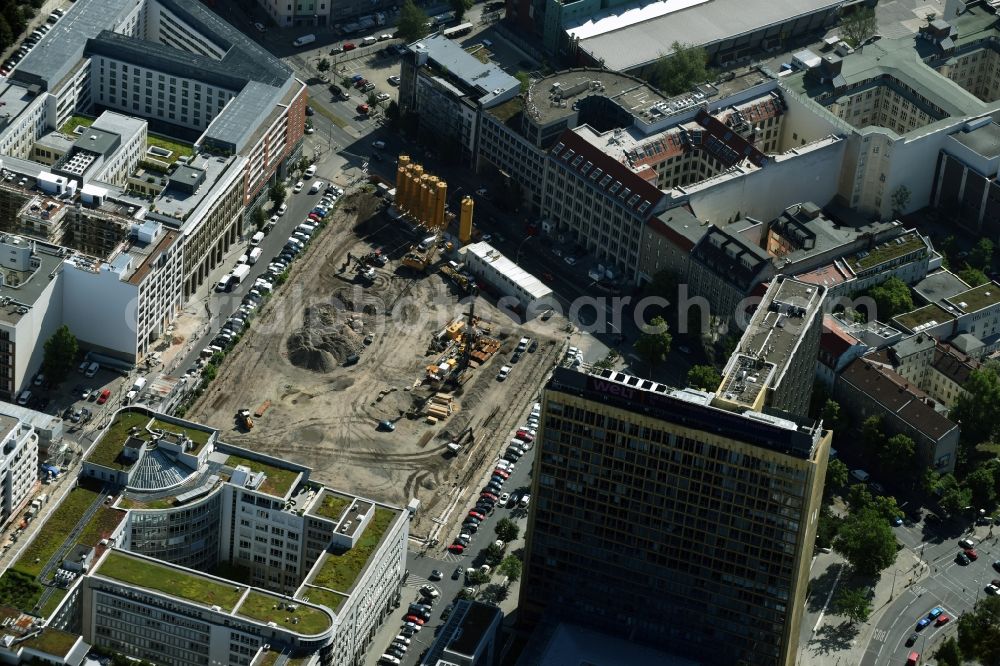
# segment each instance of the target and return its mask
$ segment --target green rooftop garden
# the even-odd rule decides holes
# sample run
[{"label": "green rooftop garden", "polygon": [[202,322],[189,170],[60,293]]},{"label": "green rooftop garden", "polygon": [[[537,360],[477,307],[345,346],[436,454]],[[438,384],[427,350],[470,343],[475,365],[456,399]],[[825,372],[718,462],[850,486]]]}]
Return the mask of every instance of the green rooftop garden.
[{"label": "green rooftop garden", "polygon": [[41,617],[49,617],[56,609],[68,593],[69,589],[59,588],[54,588],[52,594],[40,610]]},{"label": "green rooftop garden", "polygon": [[153,419],[149,426],[152,429],[159,429],[168,432],[182,432],[195,443],[196,447],[191,453],[197,455],[206,444],[214,431],[191,428],[184,428],[178,425],[157,419]]},{"label": "green rooftop garden", "polygon": [[246,588],[223,583],[179,569],[158,564],[115,551],[108,554],[98,570],[99,574],[122,582],[152,590],[163,592],[172,596],[209,606],[218,606],[227,611],[231,611],[239,600]]},{"label": "green rooftop garden", "polygon": [[177,161],[178,157],[184,156],[190,159],[194,154],[194,150],[193,145],[181,142],[177,140],[154,134],[148,132],[147,137],[147,146],[160,148],[171,153],[169,157],[147,154],[143,157],[153,157],[158,160],[171,164]]},{"label": "green rooftop garden", "polygon": [[312,513],[336,521],[340,518],[347,507],[352,503],[352,499],[326,490],[321,501],[314,509]]},{"label": "green rooftop garden", "polygon": [[0,604],[7,605],[19,609],[32,610],[38,602],[44,591],[43,586],[37,582],[37,576],[28,574],[15,568],[5,571],[0,579]]},{"label": "green rooftop garden", "polygon": [[335,591],[349,592],[354,585],[358,576],[374,552],[389,526],[396,516],[396,512],[376,506],[373,519],[364,527],[364,531],[354,548],[339,553],[333,552],[328,553],[326,558],[310,583],[314,585],[328,588]]},{"label": "green rooftop garden", "polygon": [[953,320],[955,317],[936,304],[931,304],[907,313],[895,317],[895,321],[908,329],[913,330],[918,326],[934,321],[940,323]]},{"label": "green rooftop garden", "polygon": [[125,512],[103,505],[87,524],[76,543],[93,547],[98,546],[101,540],[108,538],[125,517]]},{"label": "green rooftop garden", "polygon": [[118,505],[125,509],[164,509],[171,508],[174,504],[174,498],[172,497],[161,499],[146,501],[128,497],[124,497],[119,501]]},{"label": "green rooftop garden", "polygon": [[498,105],[490,108],[489,113],[495,116],[501,122],[506,124],[511,119],[523,111],[523,102],[520,98],[516,97]]},{"label": "green rooftop garden", "polygon": [[95,445],[86,460],[91,463],[114,469],[124,470],[130,468],[132,463],[120,459],[120,455],[133,427],[144,428],[150,421],[150,417],[146,412],[126,411],[118,414],[112,423]]},{"label": "green rooftop garden", "polygon": [[321,633],[331,626],[330,618],[320,610],[304,605],[298,604],[295,611],[279,608],[278,604],[283,600],[278,597],[251,590],[239,607],[238,614],[248,618],[264,622],[273,622],[286,629],[306,635],[313,635]]},{"label": "green rooftop garden", "polygon": [[858,271],[864,270],[905,255],[924,247],[924,242],[918,234],[911,234],[903,237],[903,242],[898,244],[895,239],[889,241],[873,249],[864,258],[856,257],[852,267]]},{"label": "green rooftop garden", "polygon": [[336,612],[343,603],[346,598],[344,595],[327,589],[307,585],[302,594],[302,597],[312,603],[321,605],[327,607],[332,611]]},{"label": "green rooftop garden", "polygon": [[37,577],[47,562],[66,541],[66,537],[77,525],[88,508],[102,497],[98,492],[82,487],[77,487],[72,490],[65,499],[50,515],[42,529],[37,530],[36,535],[15,564],[15,568],[33,577]]},{"label": "green rooftop garden", "polygon": [[947,300],[966,312],[975,312],[990,306],[1000,303],[1000,288],[995,284],[989,282],[971,290],[955,295]]},{"label": "green rooftop garden", "polygon": [[284,497],[290,489],[292,484],[298,476],[299,472],[292,470],[277,467],[267,463],[234,455],[230,455],[225,465],[234,468],[240,465],[246,466],[254,472],[264,471],[266,478],[258,490],[262,492],[279,497]]},{"label": "green rooftop garden", "polygon": [[90,127],[95,121],[95,119],[80,115],[74,115],[60,128],[60,132],[71,136],[75,136],[75,129],[80,126]]},{"label": "green rooftop garden", "polygon": [[278,651],[272,649],[262,653],[260,657],[253,662],[252,666],[273,666],[281,655],[282,654]]},{"label": "green rooftop garden", "polygon": [[29,647],[55,656],[65,657],[73,647],[79,639],[78,635],[51,628],[44,628],[40,634],[19,644],[21,647]]}]

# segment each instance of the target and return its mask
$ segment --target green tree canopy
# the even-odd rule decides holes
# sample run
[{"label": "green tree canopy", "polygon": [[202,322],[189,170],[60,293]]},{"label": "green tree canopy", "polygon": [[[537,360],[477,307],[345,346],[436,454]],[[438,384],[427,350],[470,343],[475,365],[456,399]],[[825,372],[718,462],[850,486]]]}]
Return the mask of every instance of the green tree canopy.
[{"label": "green tree canopy", "polygon": [[842,461],[838,459],[833,459],[829,461],[825,478],[825,488],[829,494],[840,489],[847,485],[849,471],[847,465]]},{"label": "green tree canopy", "polygon": [[953,637],[949,637],[940,646],[934,656],[938,663],[938,666],[961,666],[964,662],[963,656],[957,640]]},{"label": "green tree canopy", "polygon": [[401,8],[397,31],[398,36],[406,42],[412,42],[421,38],[428,34],[428,18],[426,13],[415,5],[413,0],[405,0]]},{"label": "green tree canopy", "polygon": [[280,182],[276,182],[269,188],[269,196],[275,207],[279,207],[285,200],[287,196],[287,188]]},{"label": "green tree canopy", "polygon": [[506,517],[499,519],[495,527],[495,531],[498,539],[508,543],[515,541],[518,537],[519,533],[519,526],[513,521]]},{"label": "green tree canopy", "polygon": [[481,585],[490,581],[490,574],[481,571],[477,569],[466,575],[466,582],[470,585]]},{"label": "green tree canopy", "polygon": [[324,57],[318,61],[317,66],[317,70],[322,73],[326,72],[330,69],[331,65],[330,61]]},{"label": "green tree canopy", "polygon": [[834,607],[836,612],[847,617],[853,623],[867,621],[870,616],[872,609],[869,589],[862,587],[853,588],[844,586],[840,588],[834,600]]},{"label": "green tree canopy", "polygon": [[889,321],[892,317],[914,309],[909,287],[898,278],[892,277],[868,290],[868,294],[875,302],[877,312],[869,313],[869,320]]},{"label": "green tree canopy", "polygon": [[819,548],[830,548],[833,542],[836,537],[843,519],[833,514],[830,506],[826,505],[822,509],[819,516],[817,528],[816,543]]},{"label": "green tree canopy", "polygon": [[669,332],[669,328],[663,317],[657,316],[648,324],[642,325],[640,335],[634,344],[636,351],[646,362],[652,366],[665,359],[670,350],[672,338]]},{"label": "green tree canopy", "polygon": [[880,460],[885,467],[894,467],[901,470],[909,470],[915,468],[916,454],[916,449],[914,441],[908,436],[904,434],[897,434],[886,439],[879,453]]},{"label": "green tree canopy", "polygon": [[493,567],[497,565],[503,560],[504,551],[501,546],[494,542],[483,550],[486,563]]},{"label": "green tree canopy", "polygon": [[42,371],[49,380],[57,384],[64,380],[76,363],[79,348],[77,339],[66,325],[61,325],[44,344],[44,356],[42,366]]},{"label": "green tree canopy", "polygon": [[650,80],[655,86],[668,95],[676,95],[690,90],[694,85],[705,82],[712,76],[708,66],[708,56],[706,50],[700,46],[684,45],[676,41],[671,46],[672,54],[663,56],[653,64],[650,73]]},{"label": "green tree canopy", "polygon": [[993,242],[988,238],[981,238],[969,253],[968,262],[972,267],[984,270],[989,270],[991,266],[995,247]]},{"label": "green tree canopy", "polygon": [[875,34],[878,26],[875,9],[866,7],[856,9],[845,17],[841,23],[841,32],[845,41],[852,47],[856,48],[866,40]]},{"label": "green tree canopy", "polygon": [[5,49],[13,44],[14,36],[10,25],[4,16],[0,14],[0,48]]},{"label": "green tree canopy", "polygon": [[943,511],[950,515],[957,514],[969,506],[971,506],[972,498],[972,491],[970,488],[961,486],[952,474],[946,474],[941,476],[939,481],[936,486],[935,490],[939,495],[939,504]]},{"label": "green tree canopy", "polygon": [[845,424],[839,403],[832,399],[827,399],[824,404],[821,410],[820,416],[825,427],[832,430],[836,433],[844,429]]},{"label": "green tree canopy", "polygon": [[522,570],[522,564],[519,558],[514,555],[507,555],[501,562],[497,570],[499,574],[507,577],[510,582],[516,582],[520,578]]},{"label": "green tree canopy", "polygon": [[712,365],[695,365],[687,372],[687,384],[691,387],[712,391],[716,390],[719,386],[722,380],[721,376]]},{"label": "green tree canopy", "polygon": [[842,523],[832,547],[845,558],[855,571],[862,575],[873,576],[892,565],[896,558],[897,544],[890,525],[877,509],[869,507],[853,513]]},{"label": "green tree canopy", "polygon": [[966,265],[964,269],[958,272],[957,271],[957,276],[972,287],[976,287],[986,283],[990,280],[982,270]]},{"label": "green tree canopy", "polygon": [[964,386],[966,393],[960,393],[949,415],[951,420],[961,423],[963,440],[972,446],[993,439],[1000,434],[1000,420],[995,417],[995,409],[1000,403],[1000,376],[992,365],[987,365],[971,372]]},{"label": "green tree canopy", "polygon": [[982,664],[1000,664],[1000,597],[983,596],[979,599],[972,612],[968,612],[959,617],[958,628],[958,642],[962,656],[968,660],[977,660]]},{"label": "green tree canopy", "polygon": [[454,13],[455,19],[456,22],[461,23],[462,22],[466,12],[473,6],[473,0],[450,0],[449,3]]},{"label": "green tree canopy", "polygon": [[966,476],[964,482],[971,494],[970,504],[978,508],[991,508],[995,505],[997,496],[997,481],[994,466],[981,465]]},{"label": "green tree canopy", "polygon": [[894,217],[899,216],[908,206],[911,196],[911,192],[906,186],[902,184],[896,188],[891,195],[891,199],[892,213]]}]

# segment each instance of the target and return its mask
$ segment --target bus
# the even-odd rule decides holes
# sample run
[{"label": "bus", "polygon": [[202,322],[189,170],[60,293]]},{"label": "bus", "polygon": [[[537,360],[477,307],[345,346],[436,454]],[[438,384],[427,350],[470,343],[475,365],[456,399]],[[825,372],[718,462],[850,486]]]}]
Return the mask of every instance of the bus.
[{"label": "bus", "polygon": [[468,22],[449,28],[445,29],[442,33],[445,38],[455,38],[469,34],[473,28],[473,24]]}]

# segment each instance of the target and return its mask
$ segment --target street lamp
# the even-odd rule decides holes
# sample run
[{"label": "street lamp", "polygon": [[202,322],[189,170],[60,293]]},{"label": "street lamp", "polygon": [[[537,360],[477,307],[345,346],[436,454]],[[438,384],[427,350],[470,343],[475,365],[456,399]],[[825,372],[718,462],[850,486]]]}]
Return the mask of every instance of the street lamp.
[{"label": "street lamp", "polygon": [[534,237],[533,235],[528,235],[519,243],[515,256],[515,264],[519,264],[519,259],[522,248],[527,241]]}]

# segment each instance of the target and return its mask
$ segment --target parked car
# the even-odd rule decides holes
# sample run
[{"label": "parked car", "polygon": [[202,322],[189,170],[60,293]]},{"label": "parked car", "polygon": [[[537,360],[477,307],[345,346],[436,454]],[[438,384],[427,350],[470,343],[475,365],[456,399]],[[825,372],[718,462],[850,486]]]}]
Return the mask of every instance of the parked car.
[{"label": "parked car", "polygon": [[297,193],[301,192],[304,186],[304,182],[300,180],[301,181],[297,181],[293,187],[293,193]]},{"label": "parked car", "polygon": [[941,614],[937,619],[934,626],[942,626],[950,621],[950,617],[945,614]]},{"label": "parked car", "polygon": [[455,568],[451,577],[452,580],[459,580],[461,577],[463,572],[463,568],[460,566]]},{"label": "parked car", "polygon": [[441,580],[443,575],[441,571],[434,569],[429,576],[429,580],[433,581],[437,581]]},{"label": "parked car", "polygon": [[924,617],[918,621],[916,627],[917,631],[921,631],[929,625],[930,625],[932,621],[930,618]]},{"label": "parked car", "polygon": [[972,548],[964,550],[964,553],[970,560],[975,561],[978,559],[978,554],[976,550]]},{"label": "parked car", "polygon": [[459,544],[453,544],[448,546],[447,550],[454,554],[463,554],[465,547]]},{"label": "parked car", "polygon": [[964,550],[974,548],[975,544],[971,539],[966,538],[959,540],[958,545]]}]

